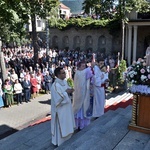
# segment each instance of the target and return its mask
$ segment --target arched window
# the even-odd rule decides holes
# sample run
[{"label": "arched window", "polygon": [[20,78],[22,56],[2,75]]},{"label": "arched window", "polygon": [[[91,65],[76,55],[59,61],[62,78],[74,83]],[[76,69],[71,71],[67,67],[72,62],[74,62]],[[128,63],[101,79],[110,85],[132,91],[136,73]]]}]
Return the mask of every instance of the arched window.
[{"label": "arched window", "polygon": [[85,48],[88,49],[92,49],[93,44],[93,40],[92,36],[88,36],[86,37]]},{"label": "arched window", "polygon": [[57,36],[53,36],[52,40],[52,44],[53,48],[58,47],[58,37]]},{"label": "arched window", "polygon": [[64,36],[62,40],[63,46],[64,48],[68,48],[69,46],[69,40],[68,36]]},{"label": "arched window", "polygon": [[106,39],[104,35],[101,35],[98,40],[98,51],[102,52],[100,53],[105,53],[106,49]]},{"label": "arched window", "polygon": [[100,43],[101,45],[105,45],[106,43],[106,39],[104,35],[100,36],[99,40],[100,38]]},{"label": "arched window", "polygon": [[75,36],[73,40],[73,45],[74,49],[81,47],[80,46],[81,40],[79,36]]}]

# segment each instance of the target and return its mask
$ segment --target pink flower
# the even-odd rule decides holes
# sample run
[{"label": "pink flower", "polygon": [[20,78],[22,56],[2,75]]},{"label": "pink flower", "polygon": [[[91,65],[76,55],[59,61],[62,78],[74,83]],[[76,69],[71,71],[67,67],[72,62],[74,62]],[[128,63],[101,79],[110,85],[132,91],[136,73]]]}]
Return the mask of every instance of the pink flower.
[{"label": "pink flower", "polygon": [[141,69],[140,71],[141,73],[145,73],[145,69]]},{"label": "pink flower", "polygon": [[150,74],[148,74],[148,79],[150,79]]}]

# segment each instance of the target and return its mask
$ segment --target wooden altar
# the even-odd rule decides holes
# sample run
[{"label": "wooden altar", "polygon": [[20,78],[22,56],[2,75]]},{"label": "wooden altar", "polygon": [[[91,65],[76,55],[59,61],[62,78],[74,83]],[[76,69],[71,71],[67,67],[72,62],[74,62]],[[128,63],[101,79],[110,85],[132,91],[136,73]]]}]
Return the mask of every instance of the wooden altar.
[{"label": "wooden altar", "polygon": [[133,97],[132,115],[132,119],[131,122],[128,127],[129,129],[141,132],[150,134],[150,96],[138,94],[134,94]]}]

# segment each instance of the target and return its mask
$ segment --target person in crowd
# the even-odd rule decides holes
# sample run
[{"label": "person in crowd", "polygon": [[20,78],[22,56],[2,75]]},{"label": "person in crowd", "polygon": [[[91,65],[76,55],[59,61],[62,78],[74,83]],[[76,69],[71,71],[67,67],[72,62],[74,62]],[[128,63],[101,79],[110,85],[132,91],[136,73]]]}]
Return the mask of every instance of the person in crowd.
[{"label": "person in crowd", "polygon": [[74,77],[76,70],[76,66],[73,66],[72,71],[72,78],[74,81]]},{"label": "person in crowd", "polygon": [[71,137],[74,132],[75,127],[75,123],[73,111],[70,96],[69,98],[69,94],[73,93],[74,90],[69,87],[66,80],[65,81],[66,75],[64,69],[60,67],[59,67],[55,69],[54,73],[56,77],[56,78],[51,88],[51,124],[52,142],[53,144],[58,146],[60,145]]},{"label": "person in crowd", "polygon": [[34,73],[34,71],[32,66],[29,66],[29,73],[32,74]]},{"label": "person in crowd", "polygon": [[39,94],[39,93],[42,88],[42,84],[43,78],[42,73],[38,71],[36,75],[37,85],[37,94]]},{"label": "person in crowd", "polygon": [[12,84],[10,84],[8,79],[6,79],[4,83],[4,90],[3,88],[5,95],[6,106],[11,107],[14,103],[13,92],[13,88]]},{"label": "person in crowd", "polygon": [[150,66],[150,45],[149,45],[146,50],[146,65],[149,66]]},{"label": "person in crowd", "polygon": [[12,69],[12,75],[11,73],[10,78],[13,84],[14,84],[16,79],[18,79],[18,75],[16,73],[14,69]]},{"label": "person in crowd", "polygon": [[18,106],[20,102],[21,105],[22,103],[22,92],[23,88],[21,84],[22,83],[19,83],[18,79],[16,79],[14,85],[14,93],[16,97],[17,103]]},{"label": "person in crowd", "polygon": [[31,81],[31,91],[33,95],[32,97],[33,99],[36,98],[37,90],[37,86],[38,84],[37,79],[36,79],[34,74],[31,74],[30,83]]},{"label": "person in crowd", "polygon": [[13,85],[13,83],[10,76],[8,76],[7,79],[9,84]]},{"label": "person in crowd", "polygon": [[0,108],[4,107],[3,94],[2,85],[2,81],[0,77]]},{"label": "person in crowd", "polygon": [[18,80],[23,81],[26,74],[23,68],[22,70],[21,68],[20,73],[20,79]]},{"label": "person in crowd", "polygon": [[100,69],[102,73],[102,81],[103,79],[105,89],[107,89],[109,85],[109,80],[110,82],[109,77],[109,73],[106,66],[104,66]]},{"label": "person in crowd", "polygon": [[100,58],[98,64],[99,68],[102,69],[105,65],[105,63],[103,58]]},{"label": "person in crowd", "polygon": [[74,88],[75,90],[73,94],[73,108],[75,116],[76,125],[77,129],[82,129],[86,126],[90,124],[90,119],[87,115],[87,111],[90,105],[90,79],[93,75],[93,72],[92,72],[90,67],[86,68],[86,63],[84,62],[79,62],[78,65],[74,78]]},{"label": "person in crowd", "polygon": [[66,79],[70,78],[69,77],[68,65],[67,67],[65,64],[64,68],[66,75]]},{"label": "person in crowd", "polygon": [[26,103],[30,102],[31,94],[31,86],[30,79],[29,81],[27,75],[26,77],[25,75],[24,80],[22,83],[24,95],[25,101]]},{"label": "person in crowd", "polygon": [[109,76],[110,82],[110,86],[114,88],[115,91],[116,85],[116,79],[117,81],[116,74],[116,68],[117,70],[116,66],[115,61],[112,57],[110,57],[109,62]]},{"label": "person in crowd", "polygon": [[115,67],[115,61],[111,56],[109,59],[109,63],[110,69]]},{"label": "person in crowd", "polygon": [[49,94],[50,92],[50,91],[52,84],[52,80],[53,80],[51,76],[50,76],[48,71],[47,71],[45,76],[44,77],[45,89],[45,93]]},{"label": "person in crowd", "polygon": [[27,75],[25,75],[28,81],[29,80],[30,81],[31,76],[29,71],[27,69],[26,74]]}]

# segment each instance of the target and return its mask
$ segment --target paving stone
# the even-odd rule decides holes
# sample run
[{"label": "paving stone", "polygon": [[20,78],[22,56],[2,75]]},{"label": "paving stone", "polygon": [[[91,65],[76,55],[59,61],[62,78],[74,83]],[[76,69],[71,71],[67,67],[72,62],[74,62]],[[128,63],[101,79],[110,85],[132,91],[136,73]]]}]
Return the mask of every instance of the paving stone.
[{"label": "paving stone", "polygon": [[126,150],[124,149],[133,150],[144,150],[144,146],[145,148],[147,145],[147,149],[149,146],[149,150],[150,149],[149,145],[146,144],[148,143],[150,139],[150,135],[149,134],[145,134],[140,132],[132,131],[130,131],[120,142],[116,147],[115,150],[119,150],[121,149]]},{"label": "paving stone", "polygon": [[[92,128],[83,134],[84,133],[80,132],[77,135],[76,133],[76,137],[72,138],[71,139],[67,141],[67,143],[63,145],[59,148],[58,149],[58,150],[61,149],[69,149],[71,147],[74,149],[81,149],[79,148],[80,146],[82,150],[83,149],[87,147],[89,148],[93,146],[92,145],[96,142],[97,142],[101,139],[99,138],[102,137],[108,132],[109,132],[110,129],[118,123],[118,120],[121,120],[122,116],[118,114],[117,116],[116,113],[112,113],[116,115],[105,122],[105,124],[103,124],[103,121],[101,122],[100,118],[96,120],[98,122],[92,122],[94,123],[92,127]],[[94,143],[92,143],[93,141]]]},{"label": "paving stone", "polygon": [[145,150],[150,150],[150,138],[144,149]]},{"label": "paving stone", "polygon": [[93,149],[92,146],[90,150],[93,150],[91,149],[96,150],[100,149],[107,150],[111,150],[115,147],[117,143],[121,141],[123,139],[124,135],[126,135],[128,132],[129,131],[127,127],[128,125],[128,119],[126,118],[120,118],[119,120],[118,118],[118,123],[117,123],[108,130],[104,135],[105,136],[102,136],[98,142],[94,144],[95,146]]}]

